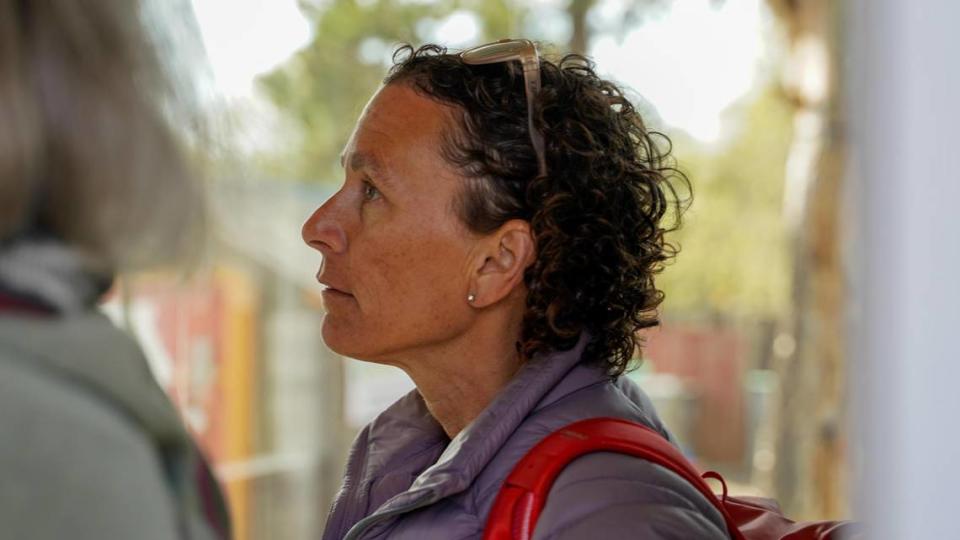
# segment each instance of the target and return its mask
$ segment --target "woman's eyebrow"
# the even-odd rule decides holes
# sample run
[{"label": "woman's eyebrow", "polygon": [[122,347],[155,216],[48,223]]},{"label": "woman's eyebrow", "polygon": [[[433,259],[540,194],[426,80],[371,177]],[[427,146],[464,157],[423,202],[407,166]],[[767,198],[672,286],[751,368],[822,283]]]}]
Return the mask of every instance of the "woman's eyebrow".
[{"label": "woman's eyebrow", "polygon": [[[355,170],[366,169],[370,170],[376,174],[383,174],[383,168],[379,160],[373,155],[360,152],[355,152],[351,157],[349,161],[350,169]],[[341,155],[341,165],[345,167],[345,155]]]},{"label": "woman's eyebrow", "polygon": [[[393,184],[393,179],[388,170],[378,158],[374,154],[359,152],[354,152],[349,159],[349,168],[354,171],[362,170],[366,171],[383,186],[390,188]],[[345,154],[341,156],[341,165],[345,167],[347,159]]]}]

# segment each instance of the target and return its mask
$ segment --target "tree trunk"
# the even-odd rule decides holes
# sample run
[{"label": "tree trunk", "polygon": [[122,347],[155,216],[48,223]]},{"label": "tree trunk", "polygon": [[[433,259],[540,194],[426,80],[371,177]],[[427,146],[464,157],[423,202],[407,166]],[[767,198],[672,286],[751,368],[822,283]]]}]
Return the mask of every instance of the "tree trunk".
[{"label": "tree trunk", "polygon": [[572,33],[569,50],[571,52],[583,55],[586,54],[589,44],[589,32],[586,25],[586,15],[595,0],[571,0],[568,11],[572,20]]},{"label": "tree trunk", "polygon": [[784,89],[795,106],[794,136],[787,164],[784,209],[791,228],[794,246],[794,316],[791,324],[796,343],[795,352],[778,367],[781,377],[782,397],[777,457],[776,494],[787,511],[803,518],[836,518],[846,515],[845,417],[844,324],[845,295],[840,240],[839,217],[846,148],[845,134],[842,129],[837,68],[837,31],[840,13],[835,3],[825,0],[804,1],[769,0],[770,5],[788,30],[789,50],[784,72]]}]

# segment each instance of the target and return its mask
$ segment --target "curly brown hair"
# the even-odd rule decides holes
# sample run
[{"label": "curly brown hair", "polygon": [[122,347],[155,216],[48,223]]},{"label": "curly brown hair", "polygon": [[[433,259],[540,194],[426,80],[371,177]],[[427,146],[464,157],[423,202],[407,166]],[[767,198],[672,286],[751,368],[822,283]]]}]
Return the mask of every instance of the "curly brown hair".
[{"label": "curly brown hair", "polygon": [[655,287],[654,278],[678,249],[664,239],[666,233],[678,228],[687,198],[679,198],[674,179],[690,194],[690,181],[672,165],[670,140],[663,134],[647,129],[639,113],[617,85],[598,76],[590,59],[570,53],[557,61],[540,59],[542,89],[533,106],[536,127],[544,134],[548,175],[538,178],[536,156],[529,137],[523,75],[519,61],[470,66],[443,47],[431,44],[416,49],[406,44],[394,51],[394,64],[383,83],[407,83],[424,95],[455,107],[462,115],[458,127],[446,134],[442,155],[461,170],[467,181],[459,197],[459,216],[474,233],[490,233],[511,218],[530,222],[538,255],[523,277],[528,290],[519,350],[526,358],[572,347],[583,330],[592,334],[583,358],[602,366],[613,376],[624,373],[642,341],[637,331],[660,324],[657,309],[665,294]]}]

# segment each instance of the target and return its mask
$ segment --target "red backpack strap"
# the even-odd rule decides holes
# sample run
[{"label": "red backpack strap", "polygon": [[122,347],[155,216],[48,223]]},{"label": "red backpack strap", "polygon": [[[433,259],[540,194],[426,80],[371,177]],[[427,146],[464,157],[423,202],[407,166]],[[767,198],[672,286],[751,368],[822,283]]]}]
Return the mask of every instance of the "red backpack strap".
[{"label": "red backpack strap", "polygon": [[571,461],[588,453],[605,451],[629,454],[662,466],[676,473],[698,489],[721,513],[734,540],[744,540],[731,517],[695,468],[678,449],[657,432],[641,424],[613,418],[595,418],[574,423],[549,435],[528,452],[516,465],[506,480],[496,499],[487,522],[483,540],[529,540],[552,485],[558,475]]}]

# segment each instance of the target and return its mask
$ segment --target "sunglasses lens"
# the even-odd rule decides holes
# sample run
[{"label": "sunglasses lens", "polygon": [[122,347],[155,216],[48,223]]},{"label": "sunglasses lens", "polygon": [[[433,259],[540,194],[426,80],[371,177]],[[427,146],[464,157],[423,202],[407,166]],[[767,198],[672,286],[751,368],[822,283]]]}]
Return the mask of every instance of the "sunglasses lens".
[{"label": "sunglasses lens", "polygon": [[529,42],[522,40],[510,40],[512,41],[499,42],[481,46],[463,53],[463,60],[469,63],[489,63],[502,61],[516,57],[526,51],[530,46]]}]

